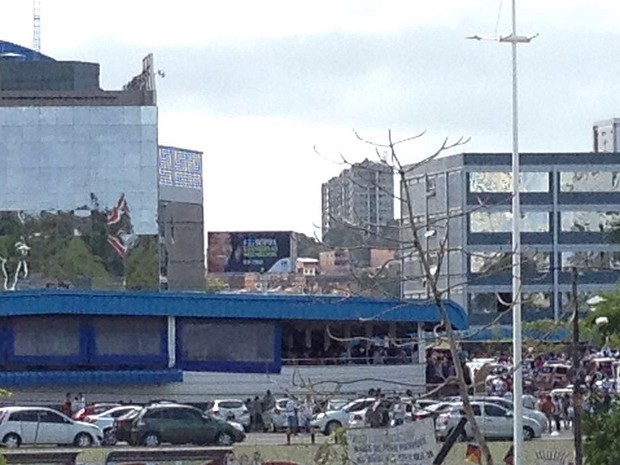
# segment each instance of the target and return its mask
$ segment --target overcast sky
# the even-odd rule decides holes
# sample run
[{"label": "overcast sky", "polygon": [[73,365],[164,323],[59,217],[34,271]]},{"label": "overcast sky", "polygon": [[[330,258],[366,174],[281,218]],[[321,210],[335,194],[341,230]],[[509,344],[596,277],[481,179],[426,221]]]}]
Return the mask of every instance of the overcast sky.
[{"label": "overcast sky", "polygon": [[[383,141],[389,128],[402,137],[427,130],[428,136],[401,149],[402,160],[412,163],[433,150],[443,137],[471,137],[471,142],[460,151],[511,151],[511,57],[509,45],[465,40],[471,34],[510,34],[510,0],[327,0],[125,1],[41,0],[41,51],[59,60],[99,61],[103,89],[118,89],[141,69],[141,58],[153,51],[156,68],[166,72],[157,82],[159,105],[159,142],[204,151],[205,209],[207,230],[294,230],[312,234],[320,223],[320,184],[341,171],[339,152],[352,162],[374,157],[372,147],[356,142],[352,129],[371,139]],[[541,35],[528,45],[519,46],[520,143],[522,151],[591,151],[591,123],[620,115],[620,31],[617,26],[620,4],[617,0],[518,0],[517,25],[519,35]],[[32,1],[4,1],[0,18],[0,39],[32,46]]]}]

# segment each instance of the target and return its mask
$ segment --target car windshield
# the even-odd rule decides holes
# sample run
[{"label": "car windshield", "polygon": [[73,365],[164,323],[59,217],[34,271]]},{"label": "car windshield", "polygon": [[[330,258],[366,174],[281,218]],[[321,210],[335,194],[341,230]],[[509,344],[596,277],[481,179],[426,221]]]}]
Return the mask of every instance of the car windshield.
[{"label": "car windshield", "polygon": [[344,411],[349,412],[353,412],[361,410],[370,405],[374,401],[354,401],[343,408]]}]

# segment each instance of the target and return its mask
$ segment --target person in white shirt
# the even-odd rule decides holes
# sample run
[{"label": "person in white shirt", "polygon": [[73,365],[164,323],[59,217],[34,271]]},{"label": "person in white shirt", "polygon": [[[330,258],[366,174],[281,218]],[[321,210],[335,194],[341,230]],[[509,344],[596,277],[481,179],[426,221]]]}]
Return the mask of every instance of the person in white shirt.
[{"label": "person in white shirt", "polygon": [[286,413],[288,426],[290,433],[297,434],[298,423],[297,412],[297,405],[294,399],[289,397],[289,398],[286,404]]}]

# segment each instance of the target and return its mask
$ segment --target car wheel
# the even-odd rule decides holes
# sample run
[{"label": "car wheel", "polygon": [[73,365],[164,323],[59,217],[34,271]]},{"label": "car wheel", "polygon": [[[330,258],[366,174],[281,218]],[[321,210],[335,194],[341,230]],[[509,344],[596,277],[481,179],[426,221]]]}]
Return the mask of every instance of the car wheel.
[{"label": "car wheel", "polygon": [[222,432],[218,434],[216,441],[218,445],[226,446],[231,445],[234,443],[234,439],[229,433],[225,432]]},{"label": "car wheel", "polygon": [[342,426],[340,422],[335,420],[331,420],[333,421],[328,422],[325,427],[325,434],[327,435],[331,435],[334,431]]},{"label": "car wheel", "polygon": [[87,433],[79,433],[75,438],[73,444],[78,447],[90,447],[93,443],[93,438]]},{"label": "car wheel", "polygon": [[145,435],[142,442],[143,445],[149,447],[154,447],[159,446],[161,442],[159,437],[157,433],[151,432],[149,432],[145,434]]},{"label": "car wheel", "polygon": [[523,439],[524,441],[528,441],[532,440],[535,436],[534,432],[532,429],[532,428],[526,426],[523,430]]},{"label": "car wheel", "polygon": [[5,447],[10,448],[18,448],[21,444],[21,440],[20,436],[14,433],[10,433],[6,435],[5,436],[2,441]]},{"label": "car wheel", "polygon": [[103,439],[103,445],[112,446],[116,445],[118,441],[115,432],[113,428],[109,428],[103,431],[104,434]]}]

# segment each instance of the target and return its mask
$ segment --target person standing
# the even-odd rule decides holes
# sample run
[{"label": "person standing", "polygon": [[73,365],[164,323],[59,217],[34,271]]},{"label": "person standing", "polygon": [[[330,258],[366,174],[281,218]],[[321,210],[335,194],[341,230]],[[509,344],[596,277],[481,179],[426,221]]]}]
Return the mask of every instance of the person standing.
[{"label": "person standing", "polygon": [[262,402],[259,396],[255,396],[253,401],[252,416],[252,431],[263,431],[263,426],[262,415],[263,413]]},{"label": "person standing", "polygon": [[72,413],[72,401],[71,394],[70,392],[66,393],[66,394],[62,409],[63,412],[66,416],[71,417]]},{"label": "person standing", "polygon": [[270,390],[267,390],[262,400],[262,417],[263,427],[265,432],[271,429],[275,430],[274,416],[276,404],[275,398],[272,394]]},{"label": "person standing", "polygon": [[289,397],[286,404],[286,412],[288,428],[290,433],[297,435],[298,424],[297,413],[297,406],[295,401],[293,398]]}]

